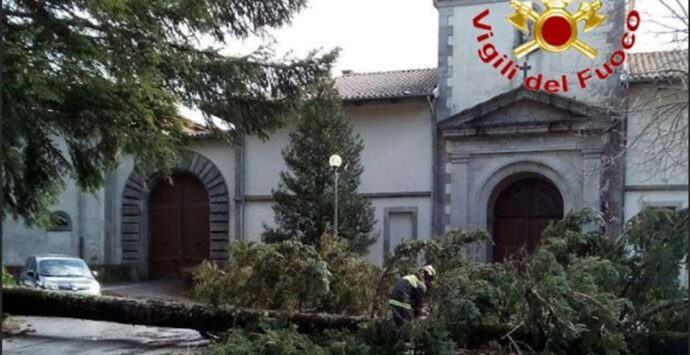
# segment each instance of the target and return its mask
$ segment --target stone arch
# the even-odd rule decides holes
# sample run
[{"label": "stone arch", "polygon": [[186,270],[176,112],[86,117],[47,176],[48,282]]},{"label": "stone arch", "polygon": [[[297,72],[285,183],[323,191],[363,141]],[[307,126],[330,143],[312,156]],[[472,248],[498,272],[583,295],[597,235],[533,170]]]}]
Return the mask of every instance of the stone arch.
[{"label": "stone arch", "polygon": [[[479,175],[475,181],[484,182],[469,198],[470,205],[478,208],[472,209],[471,224],[477,228],[489,230],[488,217],[494,206],[495,200],[502,188],[522,178],[533,176],[542,178],[552,183],[559,191],[563,199],[563,210],[565,214],[581,208],[581,189],[579,188],[580,178],[573,173],[569,174],[566,166],[562,166],[551,160],[526,160],[512,161]],[[486,243],[481,245],[476,245],[473,251],[474,257],[482,259],[481,254],[488,260],[492,260],[490,244]]]},{"label": "stone arch", "polygon": [[[121,246],[123,263],[136,268],[137,278],[148,278],[148,245],[149,239],[148,212],[149,194],[161,178],[159,173],[143,176],[135,168],[127,180],[122,195],[121,218]],[[173,173],[186,173],[197,177],[208,191],[210,206],[210,236],[210,257],[212,262],[224,262],[227,258],[227,252],[226,248],[229,241],[229,201],[227,185],[220,171],[214,163],[201,154],[195,152],[185,151],[181,160],[173,169]]]},{"label": "stone arch", "polygon": [[[518,245],[530,252],[540,244],[540,235],[547,222],[563,218],[564,206],[562,193],[551,180],[540,174],[534,173],[519,173],[510,176],[499,183],[492,193],[487,206],[487,229],[491,235],[493,242],[489,259],[495,261],[501,261],[508,255],[515,252]],[[522,238],[515,239],[516,235]]]},{"label": "stone arch", "polygon": [[478,214],[475,219],[476,222],[486,221],[487,215],[487,209],[498,187],[500,190],[500,185],[507,184],[518,179],[522,176],[527,175],[540,176],[548,180],[557,187],[564,199],[564,209],[565,213],[579,208],[580,203],[574,187],[575,181],[574,176],[568,176],[561,168],[549,163],[545,161],[517,161],[505,165],[492,171],[484,177],[479,177],[477,181],[484,181],[483,185],[474,194],[471,199],[471,205],[478,206],[477,210]]},{"label": "stone arch", "polygon": [[[531,178],[535,178],[543,180],[555,185],[563,197],[563,187],[558,185],[550,178],[540,173],[529,171],[524,171],[512,174],[500,181],[493,189],[486,204],[486,212],[487,218],[495,208],[495,203],[499,196],[507,187],[520,180]],[[564,197],[564,211],[567,211],[565,199]]]}]

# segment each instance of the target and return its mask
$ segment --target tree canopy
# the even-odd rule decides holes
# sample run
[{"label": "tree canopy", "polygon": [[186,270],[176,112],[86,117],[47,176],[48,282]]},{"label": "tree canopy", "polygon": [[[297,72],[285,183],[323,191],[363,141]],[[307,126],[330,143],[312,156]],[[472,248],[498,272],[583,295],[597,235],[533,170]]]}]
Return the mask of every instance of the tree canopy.
[{"label": "tree canopy", "polygon": [[164,171],[173,164],[186,137],[184,128],[187,121],[176,113],[179,104],[200,109],[229,123],[233,130],[215,133],[229,139],[241,134],[255,134],[264,138],[287,120],[299,105],[304,87],[328,75],[336,52],[312,54],[302,59],[283,58],[275,61],[269,50],[260,50],[245,56],[229,56],[222,53],[222,47],[238,39],[284,25],[305,6],[306,0],[47,0],[4,0],[2,7],[2,38],[4,42],[2,99],[4,104],[3,149],[5,153],[3,187],[6,214],[24,217],[29,224],[41,220],[70,176],[86,191],[101,187],[108,171],[116,167],[123,154],[133,154],[140,167],[153,166]]},{"label": "tree canopy", "polygon": [[[627,222],[623,234],[611,240],[601,233],[604,221],[600,213],[588,210],[568,214],[564,219],[550,224],[542,234],[542,243],[534,252],[498,263],[476,262],[465,257],[469,244],[490,242],[489,234],[480,230],[452,230],[437,239],[407,241],[398,245],[381,267],[369,264],[363,257],[347,251],[345,241],[329,236],[322,237],[318,249],[293,240],[272,244],[241,242],[232,245],[227,265],[217,266],[206,263],[194,272],[194,294],[201,301],[241,307],[315,311],[363,316],[360,331],[340,336],[326,331],[323,340],[314,334],[300,339],[308,342],[297,346],[306,354],[399,354],[408,352],[409,338],[402,337],[389,316],[388,305],[389,292],[398,278],[416,271],[422,260],[434,265],[438,273],[427,299],[428,317],[407,325],[418,354],[481,354],[669,354],[687,348],[688,312],[687,288],[680,285],[681,265],[687,266],[688,244],[688,210],[677,211],[649,207]],[[296,332],[278,321],[267,321],[255,326],[232,332],[225,342],[211,347],[211,353],[252,354],[268,339],[279,348],[276,353],[290,353]],[[341,341],[355,347],[359,351],[345,352],[326,348]],[[264,337],[268,330],[276,330],[287,341],[282,343]],[[478,350],[462,352],[455,348]]]}]

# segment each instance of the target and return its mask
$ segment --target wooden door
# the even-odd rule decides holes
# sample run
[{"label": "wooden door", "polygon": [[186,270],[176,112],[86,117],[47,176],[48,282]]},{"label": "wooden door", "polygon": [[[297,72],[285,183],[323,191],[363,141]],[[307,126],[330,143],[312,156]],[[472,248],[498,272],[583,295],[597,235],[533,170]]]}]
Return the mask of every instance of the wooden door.
[{"label": "wooden door", "polygon": [[532,252],[541,242],[541,234],[551,221],[563,218],[563,199],[557,188],[549,182],[535,178],[530,178],[515,182],[503,190],[497,198],[494,209],[493,235],[494,245],[493,261],[500,262],[508,258],[518,258],[522,255]]},{"label": "wooden door", "polygon": [[209,230],[209,201],[208,194],[203,184],[196,178],[189,175],[177,174],[172,177],[173,185],[166,181],[160,181],[151,193],[150,198],[150,218],[149,271],[151,277],[177,276],[182,268],[197,265],[203,260],[209,258],[210,241]]}]

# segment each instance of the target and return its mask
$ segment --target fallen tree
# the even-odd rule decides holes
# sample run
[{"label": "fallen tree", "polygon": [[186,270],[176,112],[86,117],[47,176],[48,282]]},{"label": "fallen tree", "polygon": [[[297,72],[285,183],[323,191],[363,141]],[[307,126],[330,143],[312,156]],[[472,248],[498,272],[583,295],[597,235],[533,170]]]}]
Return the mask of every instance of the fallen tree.
[{"label": "fallen tree", "polygon": [[[524,258],[503,263],[485,264],[465,260],[460,253],[467,242],[474,240],[474,234],[461,231],[447,235],[443,242],[423,241],[399,245],[388,263],[396,263],[382,274],[394,281],[395,276],[414,270],[414,264],[422,257],[437,267],[439,275],[428,299],[429,316],[413,323],[409,330],[416,346],[428,354],[449,354],[435,350],[451,347],[471,349],[484,348],[488,345],[500,347],[499,353],[541,352],[580,354],[624,354],[675,353],[671,348],[687,346],[682,340],[687,334],[687,299],[679,281],[679,265],[687,260],[687,210],[675,212],[663,209],[648,209],[629,221],[624,234],[615,240],[607,239],[598,228],[583,232],[582,226],[597,225],[601,220],[599,214],[589,211],[573,214],[547,228],[542,236],[542,245]],[[279,244],[233,245],[229,258],[241,272],[214,266],[200,269],[195,275],[195,291],[207,304],[91,298],[48,294],[25,290],[11,290],[3,297],[8,311],[18,314],[61,316],[159,326],[191,328],[213,333],[236,327],[225,335],[224,349],[234,349],[244,343],[246,352],[217,352],[221,354],[243,355],[256,353],[253,349],[281,337],[289,337],[283,345],[291,349],[301,349],[296,343],[322,347],[326,343],[340,342],[346,345],[370,347],[372,351],[337,352],[333,354],[357,354],[396,355],[405,352],[406,343],[392,321],[385,316],[385,302],[370,318],[335,315],[357,292],[339,295],[345,287],[386,291],[391,286],[382,286],[354,271],[352,260],[331,258],[339,248],[322,248],[318,256],[311,246],[301,247],[298,242],[290,241]],[[301,313],[300,309],[324,309],[328,314]],[[313,295],[328,296],[328,303]],[[276,307],[272,310],[257,311],[264,307]],[[308,354],[325,354],[318,349]],[[289,354],[281,349],[271,353]],[[383,297],[365,298],[374,302]]]},{"label": "fallen tree", "polygon": [[[3,311],[7,314],[31,316],[60,317],[162,327],[194,329],[203,332],[220,332],[234,328],[251,328],[263,319],[279,319],[296,326],[300,333],[310,334],[319,333],[325,330],[338,330],[355,332],[376,318],[320,313],[283,312],[231,307],[218,306],[188,302],[134,299],[110,296],[89,296],[60,292],[55,292],[13,287],[2,290]],[[509,325],[481,326],[481,338],[475,339],[477,343],[498,339],[511,329]]]},{"label": "fallen tree", "polygon": [[367,319],[363,317],[344,316],[319,313],[294,313],[225,307],[218,307],[193,303],[152,300],[139,300],[107,296],[97,297],[55,292],[49,292],[23,288],[11,288],[2,290],[2,301],[4,312],[14,315],[21,315],[63,317],[162,327],[195,329],[201,332],[219,332],[234,328],[249,328],[266,318],[280,319],[296,326],[299,332],[307,334],[317,333],[327,330],[341,330],[356,331]]}]

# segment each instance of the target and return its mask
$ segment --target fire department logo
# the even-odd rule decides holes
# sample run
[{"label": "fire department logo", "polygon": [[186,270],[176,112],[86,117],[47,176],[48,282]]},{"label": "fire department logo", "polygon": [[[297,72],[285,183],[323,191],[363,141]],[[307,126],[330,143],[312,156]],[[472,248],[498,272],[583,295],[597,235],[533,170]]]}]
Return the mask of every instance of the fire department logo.
[{"label": "fire department logo", "polygon": [[515,57],[520,58],[538,49],[553,53],[559,53],[574,48],[590,59],[594,59],[598,53],[596,49],[578,39],[578,23],[584,21],[584,32],[588,32],[598,27],[606,20],[606,16],[598,14],[603,5],[601,0],[581,3],[579,9],[574,13],[568,12],[567,7],[573,0],[539,0],[548,8],[540,14],[533,9],[531,1],[510,0],[510,5],[516,12],[507,18],[507,21],[519,30],[526,34],[530,33],[528,23],[532,22],[534,30],[533,38],[522,45],[514,49]]}]

